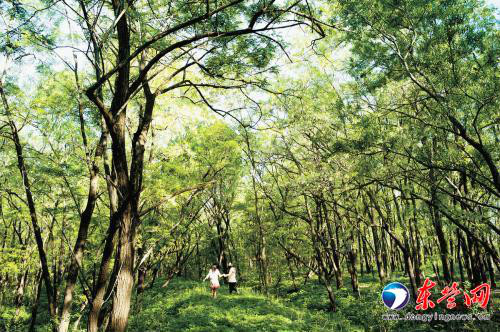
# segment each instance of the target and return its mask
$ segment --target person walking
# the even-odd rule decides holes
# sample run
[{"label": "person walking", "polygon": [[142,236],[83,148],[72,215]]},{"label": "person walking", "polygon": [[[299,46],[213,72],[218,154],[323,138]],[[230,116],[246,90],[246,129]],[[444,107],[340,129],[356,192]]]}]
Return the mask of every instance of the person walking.
[{"label": "person walking", "polygon": [[208,279],[210,280],[210,286],[211,290],[212,298],[216,298],[217,296],[217,289],[220,288],[219,279],[219,277],[223,276],[218,269],[216,264],[215,263],[209,271],[207,275],[203,280],[204,281]]},{"label": "person walking", "polygon": [[228,278],[229,289],[229,293],[232,294],[233,292],[238,293],[237,288],[236,272],[236,268],[231,263],[228,264],[229,270],[229,272],[223,276]]}]

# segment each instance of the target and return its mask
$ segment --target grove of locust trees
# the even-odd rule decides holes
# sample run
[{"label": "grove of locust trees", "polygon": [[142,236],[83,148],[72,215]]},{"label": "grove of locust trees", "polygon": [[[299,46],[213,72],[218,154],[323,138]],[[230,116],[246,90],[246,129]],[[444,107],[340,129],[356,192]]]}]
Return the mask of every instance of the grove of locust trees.
[{"label": "grove of locust trees", "polygon": [[499,146],[500,34],[493,10],[477,0],[334,1],[210,0],[203,1],[115,0],[35,1],[0,2],[0,58],[2,62],[0,124],[0,329],[33,330],[42,323],[48,331],[126,332],[129,316],[140,309],[144,290],[159,283],[166,287],[174,276],[199,279],[214,261],[226,272],[229,261],[236,265],[241,281],[253,281],[266,294],[286,279],[296,288],[316,277],[324,287],[330,310],[337,310],[337,289],[350,287],[355,296],[360,296],[359,277],[368,274],[377,275],[382,285],[398,274],[406,275],[413,297],[428,275],[444,285],[456,280],[471,286],[486,282],[496,287],[495,276],[500,270],[500,151]]}]

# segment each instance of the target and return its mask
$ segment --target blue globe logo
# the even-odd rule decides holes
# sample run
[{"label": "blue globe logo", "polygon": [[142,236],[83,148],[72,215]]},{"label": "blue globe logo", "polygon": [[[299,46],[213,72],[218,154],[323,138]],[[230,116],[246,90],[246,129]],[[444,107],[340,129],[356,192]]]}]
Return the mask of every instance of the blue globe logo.
[{"label": "blue globe logo", "polygon": [[410,298],[410,294],[407,288],[402,284],[398,282],[392,282],[385,286],[382,292],[382,300],[385,306],[393,310],[399,310],[405,307],[408,303]]}]

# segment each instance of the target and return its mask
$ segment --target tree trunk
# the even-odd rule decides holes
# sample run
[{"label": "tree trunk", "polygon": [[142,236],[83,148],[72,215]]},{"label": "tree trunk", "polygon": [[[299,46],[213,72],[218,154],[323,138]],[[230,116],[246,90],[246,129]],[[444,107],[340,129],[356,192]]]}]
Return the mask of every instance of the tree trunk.
[{"label": "tree trunk", "polygon": [[[435,171],[433,167],[431,167],[429,173],[429,177],[431,188],[431,205],[429,206],[431,214],[432,223],[434,227],[438,241],[439,245],[440,255],[443,271],[443,276],[447,284],[451,282],[451,278],[448,261],[448,248],[446,238],[444,233],[440,215],[436,205],[438,205],[438,197],[437,193],[436,184],[437,180],[435,175]],[[433,137],[430,156],[432,165],[436,148],[436,141]]]},{"label": "tree trunk", "polygon": [[[351,283],[353,292],[356,297],[360,296],[359,288],[358,279],[356,268],[357,253],[355,248],[351,248],[348,253],[349,265],[349,271],[351,278]],[[351,235],[352,237],[353,239],[353,235]]]},{"label": "tree trunk", "polygon": [[[24,272],[19,274],[18,283],[16,289],[15,304],[16,308],[15,317],[17,318],[20,312],[20,309],[23,304],[24,296],[24,291],[28,276],[28,268],[26,268]],[[22,267],[25,264],[21,264]]]},{"label": "tree trunk", "polygon": [[99,272],[93,293],[93,298],[88,320],[88,324],[87,328],[88,332],[98,332],[98,328],[100,312],[103,305],[106,292],[106,287],[110,272],[110,265],[113,255],[115,244],[115,240],[118,224],[117,220],[113,217],[117,212],[117,197],[116,190],[113,185],[108,182],[108,191],[111,203],[111,210],[110,223],[108,229],[100,265]]},{"label": "tree trunk", "polygon": [[[80,216],[80,222],[78,234],[72,254],[72,258],[68,273],[67,273],[65,294],[59,327],[59,332],[67,332],[69,327],[70,321],[71,307],[73,300],[73,293],[81,266],[83,261],[83,257],[88,234],[88,230],[90,225],[94,209],[97,201],[99,188],[98,184],[98,180],[99,169],[97,165],[98,158],[102,156],[106,141],[107,133],[104,128],[98,145],[96,149],[95,156],[89,167],[90,174],[89,177],[89,188],[86,208]],[[84,130],[82,127],[82,136],[85,137]],[[83,121],[83,116],[81,111],[81,121]]]},{"label": "tree trunk", "polygon": [[53,297],[54,291],[52,285],[46,254],[43,245],[43,241],[40,228],[38,222],[37,214],[27,170],[25,164],[22,146],[19,137],[17,128],[12,118],[8,102],[3,87],[3,83],[0,79],[0,93],[7,116],[12,138],[14,142],[17,156],[17,165],[22,177],[24,187],[34,233],[42,269],[42,276],[46,287],[49,313],[51,319],[56,319],[56,307],[55,300]]},{"label": "tree trunk", "polygon": [[366,211],[369,217],[369,219],[371,223],[371,227],[374,247],[375,253],[375,258],[379,279],[381,283],[381,284],[385,284],[385,270],[382,261],[380,251],[381,253],[380,243],[378,233],[377,226],[375,223],[374,216],[369,207],[368,207],[365,202]]},{"label": "tree trunk", "polygon": [[134,282],[133,268],[134,264],[134,246],[133,242],[134,238],[134,231],[132,225],[131,209],[129,205],[126,209],[120,222],[119,243],[118,242],[119,250],[118,259],[120,263],[120,267],[117,278],[115,292],[113,298],[113,302],[109,327],[109,332],[125,332],[128,322],[131,300],[132,290]]},{"label": "tree trunk", "polygon": [[43,280],[42,274],[41,270],[38,274],[38,278],[37,287],[35,293],[35,298],[34,302],[32,306],[32,309],[30,321],[30,325],[28,331],[29,332],[35,332],[36,319],[37,317],[39,304],[42,290]]}]

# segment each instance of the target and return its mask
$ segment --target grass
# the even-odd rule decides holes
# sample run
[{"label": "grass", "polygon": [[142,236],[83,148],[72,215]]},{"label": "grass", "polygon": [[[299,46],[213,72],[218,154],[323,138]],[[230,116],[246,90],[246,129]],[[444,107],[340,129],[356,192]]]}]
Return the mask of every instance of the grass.
[{"label": "grass", "polygon": [[353,327],[342,314],[308,309],[305,302],[297,301],[290,301],[272,296],[268,297],[244,287],[239,289],[239,294],[229,294],[226,286],[222,286],[216,299],[211,298],[207,285],[196,282],[177,279],[172,282],[167,289],[155,288],[146,292],[143,296],[141,311],[136,307],[137,313],[133,314],[130,324],[129,331],[160,332],[211,332],[215,331],[220,332],[284,332],[307,331],[317,332],[346,331],[363,331],[363,329]]},{"label": "grass", "polygon": [[[274,289],[272,295],[267,297],[252,290],[252,286],[240,288],[240,294],[229,295],[227,286],[221,286],[218,298],[212,300],[207,284],[181,279],[174,280],[168,288],[154,288],[143,294],[142,305],[134,308],[129,327],[129,332],[249,332],[296,332],[300,331],[325,332],[362,332],[429,332],[433,331],[482,332],[500,332],[500,312],[498,312],[498,298],[493,299],[492,312],[496,312],[492,321],[480,322],[433,322],[429,323],[410,321],[388,321],[383,319],[383,315],[389,312],[380,301],[382,287],[372,276],[365,276],[360,280],[361,292],[361,299],[353,297],[346,279],[346,287],[336,291],[338,311],[334,313],[327,311],[328,305],[326,294],[322,286],[313,281],[293,292],[291,285],[285,283]],[[414,309],[415,304],[411,304],[398,313],[402,316],[411,313],[417,313]],[[439,305],[434,309],[439,313],[456,313]],[[393,276],[392,281],[407,281],[402,277]],[[476,314],[479,310],[472,309]]]},{"label": "grass", "polygon": [[[256,283],[246,282],[239,289],[239,294],[229,294],[227,285],[222,286],[216,299],[212,299],[206,283],[178,278],[173,280],[166,289],[159,286],[162,282],[158,281],[155,287],[147,290],[142,294],[140,299],[134,298],[134,304],[131,312],[128,332],[307,332],[449,332],[500,332],[500,295],[496,289],[490,298],[492,320],[483,322],[433,322],[429,323],[410,321],[388,321],[383,319],[383,315],[392,311],[385,308],[381,301],[380,297],[383,286],[372,275],[364,275],[360,280],[361,298],[353,297],[348,279],[344,281],[345,287],[336,291],[338,312],[328,312],[328,302],[325,289],[314,280],[310,280],[306,285],[301,285],[297,291],[293,289],[291,283],[285,281],[272,288],[272,292],[268,297],[256,291]],[[46,310],[46,301],[42,292],[37,332],[50,332]],[[23,309],[17,323],[8,326],[8,332],[26,331],[30,313]],[[0,307],[0,332],[6,330],[6,323],[10,322],[14,308],[10,307]],[[448,311],[441,302],[431,313],[481,312],[479,308]],[[409,305],[399,312],[400,316],[416,312],[413,298]],[[399,281],[408,284],[403,276],[393,275],[390,281]],[[83,319],[80,325],[81,332],[85,331],[86,323]],[[457,303],[462,302],[461,298],[457,298]],[[435,292],[434,300],[439,297]]]}]

